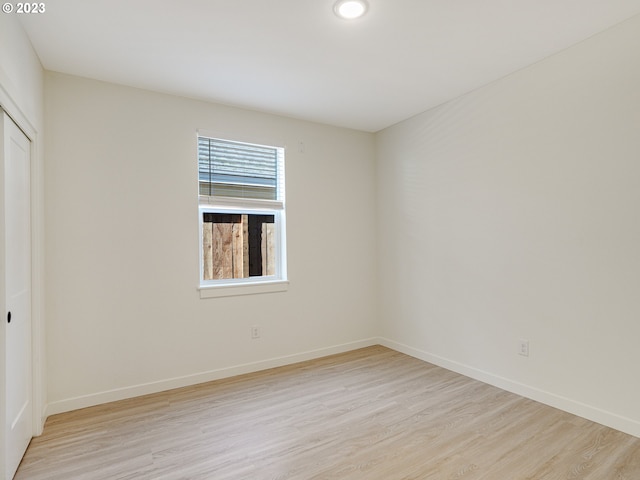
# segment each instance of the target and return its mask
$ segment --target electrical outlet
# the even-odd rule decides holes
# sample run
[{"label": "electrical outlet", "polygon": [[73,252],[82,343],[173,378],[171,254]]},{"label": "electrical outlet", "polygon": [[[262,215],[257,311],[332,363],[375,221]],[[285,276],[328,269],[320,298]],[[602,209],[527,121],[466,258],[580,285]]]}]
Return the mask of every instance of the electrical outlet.
[{"label": "electrical outlet", "polygon": [[260,338],[260,334],[261,334],[259,326],[252,326],[251,329],[251,338],[254,339]]},{"label": "electrical outlet", "polygon": [[528,357],[529,355],[529,341],[527,340],[519,340],[518,347],[518,354],[524,356]]}]

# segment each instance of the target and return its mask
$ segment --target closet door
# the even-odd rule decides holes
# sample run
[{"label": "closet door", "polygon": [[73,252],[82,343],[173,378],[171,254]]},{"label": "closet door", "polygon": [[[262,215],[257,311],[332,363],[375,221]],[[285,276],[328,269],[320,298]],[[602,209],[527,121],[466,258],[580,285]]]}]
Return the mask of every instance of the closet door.
[{"label": "closet door", "polygon": [[2,402],[3,413],[5,470],[2,474],[8,479],[12,478],[32,437],[32,354],[31,311],[31,220],[30,197],[30,141],[8,116],[0,110],[2,126],[2,138],[0,142],[2,159],[4,195],[2,237],[4,261],[4,292],[5,316],[3,327],[4,331],[4,398]]}]

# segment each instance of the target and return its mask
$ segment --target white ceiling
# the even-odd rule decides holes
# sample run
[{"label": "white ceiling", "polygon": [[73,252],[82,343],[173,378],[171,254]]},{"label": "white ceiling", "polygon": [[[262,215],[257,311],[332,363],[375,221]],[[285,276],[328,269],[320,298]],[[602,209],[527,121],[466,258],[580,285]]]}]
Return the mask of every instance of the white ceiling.
[{"label": "white ceiling", "polygon": [[372,132],[377,131],[481,86],[542,59],[640,13],[640,0],[369,0],[369,13],[361,20],[347,21],[334,17],[332,0],[54,0],[46,2],[46,13],[19,16],[45,69],[101,80]]}]

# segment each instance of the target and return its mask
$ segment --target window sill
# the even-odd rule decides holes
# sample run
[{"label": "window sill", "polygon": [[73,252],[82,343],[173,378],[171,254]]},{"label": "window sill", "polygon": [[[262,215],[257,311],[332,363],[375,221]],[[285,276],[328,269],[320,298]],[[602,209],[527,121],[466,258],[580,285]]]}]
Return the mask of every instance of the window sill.
[{"label": "window sill", "polygon": [[217,285],[211,285],[201,286],[198,288],[201,299],[210,298],[215,298],[233,296],[260,294],[288,291],[288,280],[277,280],[275,281],[269,281],[253,283]]}]

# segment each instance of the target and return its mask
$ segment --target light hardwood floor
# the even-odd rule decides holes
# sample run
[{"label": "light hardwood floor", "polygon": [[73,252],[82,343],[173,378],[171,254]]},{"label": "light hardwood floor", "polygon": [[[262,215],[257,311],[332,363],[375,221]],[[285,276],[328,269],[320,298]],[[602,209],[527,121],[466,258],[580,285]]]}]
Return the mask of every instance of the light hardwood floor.
[{"label": "light hardwood floor", "polygon": [[640,480],[640,439],[625,434],[473,380],[385,348],[377,346],[299,364],[52,416],[47,422],[42,436],[33,440],[15,478],[35,480],[169,479],[256,480],[358,479],[375,480],[443,479],[506,480],[543,479]]}]

